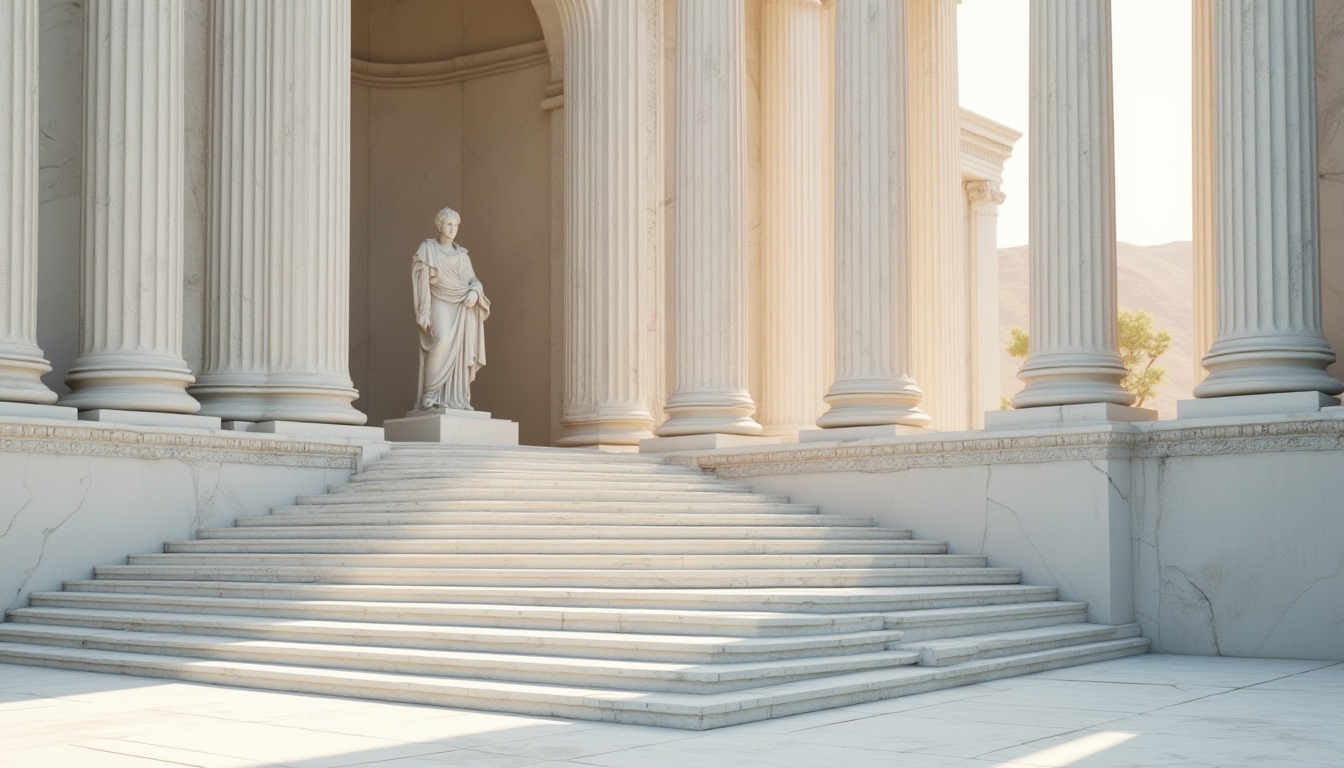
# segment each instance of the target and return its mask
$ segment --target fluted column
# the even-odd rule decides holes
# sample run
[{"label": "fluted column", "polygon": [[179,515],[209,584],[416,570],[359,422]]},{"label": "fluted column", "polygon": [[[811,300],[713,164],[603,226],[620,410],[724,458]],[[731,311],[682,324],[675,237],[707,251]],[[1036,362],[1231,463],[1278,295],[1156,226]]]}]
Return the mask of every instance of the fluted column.
[{"label": "fluted column", "polygon": [[906,146],[906,4],[887,0],[838,0],[835,13],[836,78],[835,263],[835,380],[825,397],[830,409],[817,420],[822,428],[899,424],[924,427],[930,418],[918,408],[923,395],[910,374],[909,332],[910,328],[909,266],[906,239],[909,223]]},{"label": "fluted column", "polygon": [[61,403],[81,410],[107,409],[194,413],[200,406],[184,389],[194,380],[182,356],[182,283],[184,194],[183,7],[179,0],[88,0],[85,5],[85,25],[83,210],[80,353],[65,378],[72,391]]},{"label": "fluted column", "polygon": [[963,238],[965,197],[962,185],[957,53],[957,0],[908,0],[909,28],[909,96],[910,256],[912,292],[912,368],[925,394],[923,406],[932,419],[932,426],[941,429],[963,429],[969,427],[969,399],[968,342],[969,338],[968,271]]},{"label": "fluted column", "polygon": [[661,436],[722,433],[745,435],[759,434],[763,428],[751,418],[756,406],[747,390],[747,298],[745,104],[745,9],[743,0],[679,0],[677,7],[677,176],[673,297],[673,391],[665,407],[669,418],[655,431]]},{"label": "fluted column", "polygon": [[0,5],[0,401],[48,405],[56,401],[56,395],[42,383],[40,376],[52,370],[36,341],[37,274],[38,150],[38,0],[10,0]]},{"label": "fluted column", "polygon": [[1213,25],[1215,0],[1193,0],[1192,5],[1192,191],[1193,213],[1192,223],[1193,335],[1195,382],[1200,383],[1207,373],[1200,362],[1208,352],[1216,334],[1215,279],[1215,257],[1216,221],[1214,210],[1216,187],[1214,179],[1215,145],[1214,114],[1215,110],[1213,41]]},{"label": "fluted column", "polygon": [[823,76],[827,68],[821,56],[823,11],[820,0],[764,0],[762,24],[763,231],[762,242],[765,303],[763,328],[765,348],[759,419],[768,435],[790,435],[812,427],[824,408],[823,399],[828,382],[831,306],[829,249],[824,239],[826,197],[824,163]]},{"label": "fluted column", "polygon": [[966,238],[967,260],[970,265],[969,310],[967,321],[969,326],[971,407],[968,428],[983,427],[983,413],[999,409],[999,365],[1001,348],[999,319],[997,226],[999,206],[1006,200],[997,181],[976,180],[965,183],[966,207]]},{"label": "fluted column", "polygon": [[1018,376],[1027,384],[1012,400],[1014,408],[1092,403],[1133,404],[1134,398],[1119,385],[1127,372],[1118,355],[1110,23],[1110,0],[1031,0],[1030,220],[1031,352]]},{"label": "fluted column", "polygon": [[1220,0],[1214,7],[1216,200],[1217,242],[1216,249],[1217,337],[1203,361],[1209,377],[1194,390],[1197,397],[1314,391],[1334,395],[1344,387],[1324,369],[1336,359],[1321,329],[1315,71],[1315,4],[1310,0]]},{"label": "fluted column", "polygon": [[658,7],[646,0],[570,0],[559,5],[566,46],[565,71],[566,168],[565,173],[565,384],[559,445],[632,446],[652,434],[649,373],[661,364],[644,331],[657,321],[656,283],[659,192],[655,184],[661,159],[657,139],[657,78],[651,75],[649,56],[658,56]]},{"label": "fluted column", "polygon": [[229,420],[256,421],[285,420],[358,425],[367,418],[350,404],[358,395],[351,385],[348,366],[349,194],[349,0],[216,0],[213,5],[211,177],[212,208],[205,363],[198,385],[191,390],[202,400],[202,412]]}]

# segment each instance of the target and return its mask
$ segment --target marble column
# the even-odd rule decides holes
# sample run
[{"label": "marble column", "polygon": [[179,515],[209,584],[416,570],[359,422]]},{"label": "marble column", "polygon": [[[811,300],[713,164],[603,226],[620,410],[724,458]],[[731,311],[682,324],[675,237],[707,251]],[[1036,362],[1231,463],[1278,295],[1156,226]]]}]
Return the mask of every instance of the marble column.
[{"label": "marble column", "polygon": [[1031,0],[1030,218],[1031,352],[1018,375],[1027,386],[1011,400],[1015,408],[1093,403],[1133,404],[1134,397],[1119,385],[1127,373],[1118,353],[1110,15],[1110,0]]},{"label": "marble column", "polygon": [[1336,359],[1323,335],[1321,317],[1315,75],[1315,3],[1311,0],[1222,0],[1214,5],[1215,178],[1217,336],[1202,363],[1210,374],[1195,390],[1196,398],[1293,392],[1341,393],[1344,386],[1324,370]]},{"label": "marble column", "polygon": [[908,0],[909,134],[911,309],[912,368],[925,394],[923,406],[938,429],[964,429],[969,427],[970,402],[968,360],[969,277],[964,244],[965,193],[962,186],[956,14],[958,0]]},{"label": "marble column", "polygon": [[51,370],[36,340],[37,277],[38,149],[38,23],[39,9],[37,0],[11,0],[0,6],[0,401],[47,405],[55,402],[57,396],[41,382],[41,376]]},{"label": "marble column", "polygon": [[367,418],[350,404],[358,395],[351,385],[348,363],[349,311],[349,0],[215,0],[213,7],[211,175],[213,216],[210,226],[205,361],[195,393],[205,414],[238,421],[293,421],[359,425]]},{"label": "marble column", "polygon": [[1216,189],[1214,178],[1215,146],[1214,118],[1215,114],[1213,40],[1213,25],[1215,0],[1192,0],[1192,198],[1193,206],[1192,229],[1192,245],[1194,381],[1199,384],[1207,373],[1200,362],[1208,352],[1216,334],[1215,281],[1215,256],[1216,222],[1214,208]]},{"label": "marble column", "polygon": [[763,196],[764,360],[759,419],[768,435],[792,435],[812,427],[823,410],[830,365],[829,345],[832,308],[830,250],[825,241],[826,180],[825,121],[817,118],[823,111],[823,9],[820,0],[765,0],[762,10],[762,58]]},{"label": "marble column", "polygon": [[966,247],[970,281],[968,293],[970,297],[967,321],[970,347],[970,401],[972,410],[967,427],[978,428],[983,427],[983,413],[999,409],[999,367],[1001,348],[999,316],[999,299],[997,229],[999,207],[1006,199],[997,182],[985,180],[965,182],[966,208]]},{"label": "marble column", "polygon": [[668,418],[655,432],[664,437],[703,434],[756,435],[763,429],[752,417],[756,407],[748,390],[747,336],[748,330],[745,114],[745,8],[743,0],[679,0],[677,7],[677,172],[673,298],[673,391],[665,406]]},{"label": "marble column", "polygon": [[906,4],[887,0],[839,0],[835,13],[836,78],[835,263],[835,379],[825,396],[830,409],[816,422],[823,428],[889,425],[925,426],[930,419],[919,407],[923,395],[910,373],[910,283],[906,237],[909,226],[906,145]]},{"label": "marble column", "polygon": [[179,0],[88,0],[85,5],[84,136],[80,352],[65,379],[72,391],[60,403],[83,410],[106,409],[190,414],[200,406],[185,390],[194,379],[182,357],[184,212],[183,7]]},{"label": "marble column", "polygon": [[565,386],[561,422],[564,433],[556,443],[566,446],[635,446],[652,435],[650,375],[661,363],[644,330],[657,323],[660,297],[654,295],[658,262],[660,188],[657,98],[659,43],[657,5],[647,0],[569,0],[559,6],[565,45],[565,244],[567,281],[565,287]]}]

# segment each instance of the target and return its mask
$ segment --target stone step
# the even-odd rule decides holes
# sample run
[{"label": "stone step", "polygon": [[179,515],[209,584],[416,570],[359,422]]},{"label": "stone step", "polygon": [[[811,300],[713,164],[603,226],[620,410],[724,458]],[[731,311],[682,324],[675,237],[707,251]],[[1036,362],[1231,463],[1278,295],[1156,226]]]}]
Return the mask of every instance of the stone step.
[{"label": "stone step", "polygon": [[887,628],[901,630],[905,642],[930,639],[940,639],[1065,624],[1078,624],[1087,622],[1087,603],[1052,601],[1032,602],[1003,605],[990,605],[910,610],[884,614]]},{"label": "stone step", "polygon": [[939,668],[903,666],[706,695],[675,693],[635,693],[588,688],[461,679],[235,662],[0,642],[0,661],[60,668],[358,698],[700,730],[819,710],[1116,658],[1146,652],[1148,642],[1138,637],[970,662]]},{"label": "stone step", "polygon": [[0,625],[0,642],[39,644],[141,654],[417,675],[531,683],[542,680],[551,685],[594,687],[608,689],[711,694],[811,678],[909,665],[917,662],[918,654],[887,651],[831,657],[811,657],[745,662],[697,664],[541,656],[483,652],[373,647],[352,648],[344,645],[258,640],[241,642],[236,638],[157,632],[139,632],[24,624]]},{"label": "stone step", "polygon": [[795,569],[637,570],[585,569],[397,568],[269,565],[132,565],[95,566],[95,578],[193,580],[444,586],[491,586],[534,587],[543,584],[570,587],[656,588],[789,588],[958,585],[963,584],[1015,584],[1021,579],[1018,568],[956,567]]},{"label": "stone step", "polygon": [[82,591],[32,593],[31,607],[102,610],[141,611],[152,607],[155,612],[389,623],[601,632],[629,632],[643,634],[710,635],[738,637],[771,637],[798,634],[829,634],[884,630],[883,616],[876,613],[795,613],[737,610],[686,610],[631,607],[627,608],[469,603],[396,602],[222,597],[164,593],[151,584],[143,592],[105,593]]},{"label": "stone step", "polygon": [[494,485],[508,485],[518,481],[549,482],[559,481],[582,482],[590,485],[614,482],[653,487],[671,486],[702,483],[711,486],[723,485],[727,482],[697,471],[679,470],[632,472],[595,472],[565,468],[535,470],[515,469],[473,469],[460,467],[426,464],[379,468],[371,466],[351,477],[351,483],[414,481],[444,481],[473,480]]},{"label": "stone step", "polygon": [[[401,491],[482,488],[493,489],[505,484],[494,478],[482,478],[470,475],[447,477],[440,476],[392,479],[367,479],[357,475],[349,482],[329,487],[329,492],[334,494],[357,493],[376,491]],[[748,494],[752,492],[749,486],[733,484],[706,476],[702,479],[673,479],[652,483],[642,480],[606,480],[601,483],[602,488],[612,490],[702,490],[724,493]],[[576,480],[567,475],[556,479],[536,479],[529,476],[508,480],[506,487],[520,489],[588,490],[595,486],[591,481]]]},{"label": "stone step", "polygon": [[270,515],[238,518],[235,524],[240,527],[365,525],[378,526],[417,525],[480,525],[484,524],[507,525],[669,526],[690,527],[712,524],[716,526],[782,526],[873,527],[876,523],[870,518],[837,515],[760,513],[754,514],[730,513],[697,514],[689,513],[629,513],[625,514],[557,512],[399,512],[365,513],[337,512],[320,510],[306,513],[274,513]]},{"label": "stone step", "polygon": [[617,464],[501,461],[490,463],[460,462],[438,459],[400,458],[379,460],[368,464],[360,474],[366,477],[385,473],[413,471],[434,473],[439,472],[486,476],[522,474],[545,477],[566,475],[576,477],[603,479],[666,478],[684,481],[707,476],[703,471],[684,466],[637,464]]},{"label": "stone step", "polygon": [[361,647],[368,646],[501,653],[598,659],[696,663],[751,661],[880,652],[900,641],[900,633],[881,629],[843,633],[751,637],[646,634],[486,627],[471,627],[269,618],[265,617],[32,607],[9,610],[8,622],[140,632],[164,632],[279,641],[321,643]]},{"label": "stone step", "polygon": [[919,653],[921,665],[938,667],[985,659],[1097,642],[1138,637],[1139,625],[1133,624],[1115,626],[1079,623],[975,635],[945,639],[901,643],[901,649]]},{"label": "stone step", "polygon": [[391,450],[382,460],[406,457],[426,457],[485,463],[505,459],[535,462],[588,463],[617,464],[642,464],[664,466],[671,466],[666,457],[662,456],[633,453],[617,453],[584,449],[562,449],[547,447],[525,446],[511,447],[461,446],[427,443],[405,443],[393,445]]},{"label": "stone step", "polygon": [[62,587],[70,593],[186,595],[273,600],[417,603],[500,604],[521,607],[530,606],[655,609],[679,611],[760,611],[827,614],[885,612],[1052,601],[1058,596],[1056,588],[1015,584],[901,587],[869,587],[845,589],[763,588],[694,589],[686,588],[653,589],[463,586],[414,586],[345,584],[217,582],[182,580],[68,580]]},{"label": "stone step", "polygon": [[843,540],[839,539],[653,539],[515,538],[493,539],[373,538],[349,539],[293,538],[281,537],[260,539],[213,539],[167,542],[164,546],[165,553],[276,553],[386,554],[515,554],[702,555],[815,554],[946,554],[946,542],[890,539]]},{"label": "stone step", "polygon": [[336,514],[410,512],[566,513],[591,514],[689,514],[712,515],[741,514],[814,515],[819,513],[817,506],[757,501],[749,499],[735,501],[684,501],[676,502],[608,500],[604,501],[494,500],[463,499],[448,501],[386,501],[370,500],[335,504],[329,503],[288,505],[272,507],[273,514]]},{"label": "stone step", "polygon": [[272,538],[289,540],[316,539],[453,539],[457,540],[518,538],[532,540],[608,540],[625,542],[635,547],[639,541],[679,540],[684,541],[712,541],[724,539],[743,541],[913,540],[911,531],[876,527],[766,526],[688,525],[683,526],[591,525],[464,525],[338,525],[242,527],[200,530],[197,535],[203,540]]},{"label": "stone step", "polygon": [[340,506],[355,505],[385,507],[405,502],[425,503],[442,502],[500,503],[517,501],[580,504],[598,503],[624,505],[631,502],[703,505],[716,505],[722,503],[760,505],[789,504],[789,496],[698,490],[614,490],[599,485],[586,489],[519,489],[510,487],[452,488],[433,490],[375,490],[366,492],[361,490],[297,497],[297,506],[317,505]]},{"label": "stone step", "polygon": [[744,554],[729,558],[714,554],[509,554],[413,554],[245,553],[193,553],[132,554],[128,559],[130,565],[203,566],[296,566],[393,569],[492,569],[565,571],[571,570],[654,571],[742,571],[762,569],[866,569],[978,568],[986,566],[987,558],[975,555],[920,554]]}]

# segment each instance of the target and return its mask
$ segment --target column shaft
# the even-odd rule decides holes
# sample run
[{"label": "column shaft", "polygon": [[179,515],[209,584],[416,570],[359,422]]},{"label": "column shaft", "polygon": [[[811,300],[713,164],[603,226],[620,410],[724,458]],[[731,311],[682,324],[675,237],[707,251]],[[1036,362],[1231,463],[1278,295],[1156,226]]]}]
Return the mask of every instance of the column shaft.
[{"label": "column shaft", "polygon": [[832,308],[830,249],[824,240],[826,209],[824,133],[823,78],[827,66],[821,58],[823,10],[819,0],[766,0],[763,6],[762,45],[763,204],[764,352],[763,386],[760,395],[760,420],[767,434],[795,435],[801,430],[812,428],[825,406],[823,398],[829,379],[829,346]]},{"label": "column shaft", "polygon": [[1221,0],[1214,6],[1216,200],[1217,336],[1202,364],[1210,374],[1195,390],[1197,398],[1302,391],[1338,394],[1344,387],[1324,370],[1336,359],[1321,329],[1315,70],[1315,4],[1310,0]]},{"label": "column shaft", "polygon": [[970,349],[970,387],[971,409],[968,428],[983,427],[984,412],[999,410],[999,366],[1001,347],[999,318],[997,225],[999,208],[1005,198],[997,182],[978,180],[965,183],[967,260],[970,265],[969,308],[968,320]]},{"label": "column shaft", "polygon": [[967,429],[971,407],[969,392],[968,349],[970,335],[969,278],[963,238],[965,198],[962,185],[957,53],[957,0],[909,0],[909,95],[910,253],[912,293],[912,368],[925,394],[923,406],[932,419],[932,426],[942,429]]},{"label": "column shaft", "polygon": [[0,5],[0,400],[46,405],[56,402],[56,395],[43,384],[40,377],[51,370],[36,340],[37,275],[38,151],[38,60],[39,10],[37,0],[12,0]]},{"label": "column shaft", "polygon": [[674,273],[673,391],[665,407],[669,419],[655,431],[661,436],[720,433],[758,435],[763,428],[751,418],[756,406],[747,390],[747,293],[745,103],[745,9],[743,0],[679,0],[677,7],[677,174]]},{"label": "column shaft", "polygon": [[841,0],[836,5],[835,232],[835,380],[825,397],[830,408],[817,422],[822,428],[898,424],[924,427],[930,418],[918,408],[923,395],[910,374],[909,332],[910,328],[909,266],[906,239],[909,226],[906,145],[906,4],[887,0]]},{"label": "column shaft", "polygon": [[599,445],[630,446],[651,435],[649,372],[661,363],[649,345],[645,330],[657,322],[659,297],[654,297],[659,215],[657,116],[658,78],[649,74],[656,71],[658,8],[646,0],[574,0],[559,7],[566,41],[565,72],[566,168],[565,173],[565,241],[567,281],[565,287],[565,385],[560,446]]},{"label": "column shaft", "polygon": [[89,0],[85,6],[85,109],[80,353],[65,379],[72,391],[61,404],[82,409],[112,409],[192,413],[200,406],[184,389],[194,380],[182,357],[182,281],[184,192],[183,7],[179,0]]},{"label": "column shaft", "polygon": [[213,5],[211,178],[213,215],[211,226],[205,367],[194,392],[203,402],[202,412],[232,421],[286,420],[362,425],[367,417],[350,405],[357,396],[348,375],[349,187],[349,0],[217,0]]},{"label": "column shaft", "polygon": [[1119,385],[1127,372],[1118,354],[1110,24],[1110,0],[1031,0],[1031,59],[1030,182],[1031,352],[1019,374],[1027,386],[1012,399],[1016,408],[1106,402],[1129,406],[1135,399]]},{"label": "column shaft", "polygon": [[1215,151],[1215,109],[1213,40],[1214,0],[1192,0],[1192,177],[1192,200],[1193,204],[1192,235],[1194,381],[1198,384],[1207,374],[1201,363],[1216,336],[1215,271],[1216,221],[1214,203],[1216,188],[1214,177]]}]

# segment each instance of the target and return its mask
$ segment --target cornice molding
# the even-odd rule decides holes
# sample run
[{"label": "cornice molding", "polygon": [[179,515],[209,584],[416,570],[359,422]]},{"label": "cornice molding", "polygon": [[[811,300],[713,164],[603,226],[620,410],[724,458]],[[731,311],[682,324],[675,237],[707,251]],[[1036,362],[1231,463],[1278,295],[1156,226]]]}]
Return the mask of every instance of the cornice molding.
[{"label": "cornice molding", "polygon": [[439,86],[511,72],[541,64],[550,65],[545,41],[539,41],[435,62],[400,64],[374,62],[355,58],[351,60],[352,83],[381,88],[414,88]]},{"label": "cornice molding", "polygon": [[125,428],[17,423],[0,423],[0,453],[32,453],[142,459],[156,459],[356,470],[363,448],[356,444],[328,443],[250,434],[231,435],[218,433],[192,434],[177,432],[143,431]]}]

